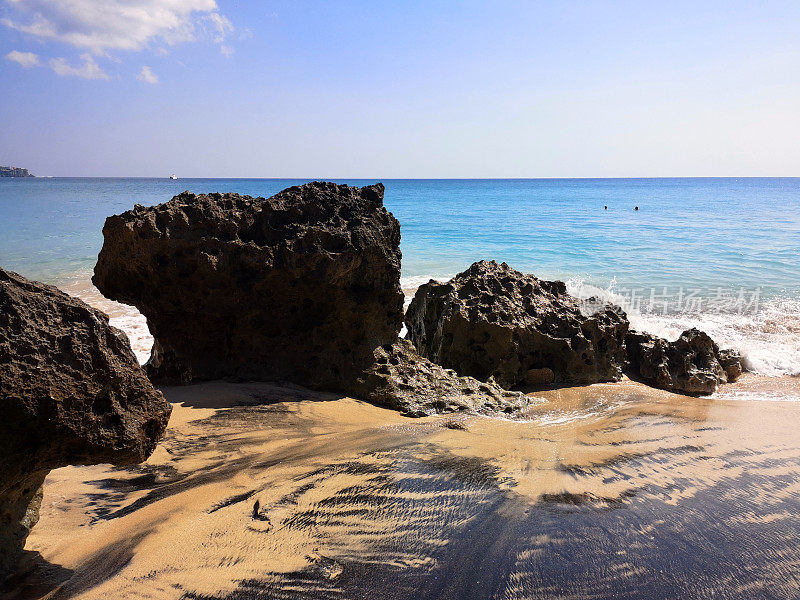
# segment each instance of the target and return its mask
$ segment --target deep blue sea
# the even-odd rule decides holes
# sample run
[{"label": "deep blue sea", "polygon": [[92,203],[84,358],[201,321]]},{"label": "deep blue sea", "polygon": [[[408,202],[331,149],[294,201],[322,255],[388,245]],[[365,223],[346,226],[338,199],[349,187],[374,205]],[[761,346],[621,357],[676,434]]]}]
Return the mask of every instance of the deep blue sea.
[{"label": "deep blue sea", "polygon": [[[755,369],[769,374],[800,373],[800,178],[671,178],[661,179],[431,180],[381,180],[386,186],[385,205],[401,222],[404,287],[409,290],[430,278],[449,278],[479,259],[494,259],[544,278],[565,280],[575,295],[604,295],[625,305],[637,326],[674,336],[684,327],[696,324],[746,353]],[[101,245],[104,218],[139,205],[163,203],[179,192],[236,192],[264,197],[308,180],[247,179],[37,178],[32,179],[0,179],[0,265],[34,279],[55,283],[82,296]],[[379,180],[336,180],[353,185],[367,185]]]}]

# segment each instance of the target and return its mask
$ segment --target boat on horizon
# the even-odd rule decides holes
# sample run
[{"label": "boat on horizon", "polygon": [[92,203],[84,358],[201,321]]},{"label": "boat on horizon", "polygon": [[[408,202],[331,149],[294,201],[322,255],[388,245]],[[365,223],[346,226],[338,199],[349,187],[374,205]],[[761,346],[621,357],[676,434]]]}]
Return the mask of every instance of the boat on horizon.
[{"label": "boat on horizon", "polygon": [[171,174],[169,177],[169,179],[173,180],[177,180],[178,178],[176,174]]}]

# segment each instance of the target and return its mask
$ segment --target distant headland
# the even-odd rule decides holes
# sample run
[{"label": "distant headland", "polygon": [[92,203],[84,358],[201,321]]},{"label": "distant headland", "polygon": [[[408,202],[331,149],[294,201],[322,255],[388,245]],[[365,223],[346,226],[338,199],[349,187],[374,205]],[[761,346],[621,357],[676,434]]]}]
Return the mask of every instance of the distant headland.
[{"label": "distant headland", "polygon": [[28,170],[23,168],[13,167],[0,166],[0,177],[35,177]]}]

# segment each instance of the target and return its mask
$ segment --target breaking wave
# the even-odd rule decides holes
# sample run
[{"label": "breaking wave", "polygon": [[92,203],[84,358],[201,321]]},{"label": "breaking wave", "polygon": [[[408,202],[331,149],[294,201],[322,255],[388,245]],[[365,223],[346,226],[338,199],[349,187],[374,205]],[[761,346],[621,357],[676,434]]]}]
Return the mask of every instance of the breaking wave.
[{"label": "breaking wave", "polygon": [[587,284],[578,279],[571,279],[566,282],[569,293],[581,299],[595,297],[621,306],[627,312],[632,328],[674,340],[685,330],[694,327],[706,332],[722,347],[735,349],[741,353],[749,370],[757,374],[772,376],[800,376],[800,299],[778,297],[762,300],[748,311],[661,311],[648,307],[633,307],[628,298],[614,291],[614,282],[606,289]]}]

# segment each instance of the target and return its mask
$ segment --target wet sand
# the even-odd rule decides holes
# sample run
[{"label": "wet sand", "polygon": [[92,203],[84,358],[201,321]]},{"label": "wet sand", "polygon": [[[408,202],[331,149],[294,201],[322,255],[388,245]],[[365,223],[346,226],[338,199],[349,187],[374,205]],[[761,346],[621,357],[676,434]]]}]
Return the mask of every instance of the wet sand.
[{"label": "wet sand", "polygon": [[629,381],[531,394],[540,399],[524,422],[463,415],[412,419],[355,400],[273,385],[214,383],[164,389],[175,407],[165,439],[146,464],[128,468],[70,467],[53,471],[46,481],[41,519],[28,540],[23,569],[6,598],[108,598],[203,599],[297,598],[798,598],[800,587],[800,379],[772,379],[749,376],[716,398],[696,399],[657,391]]}]

